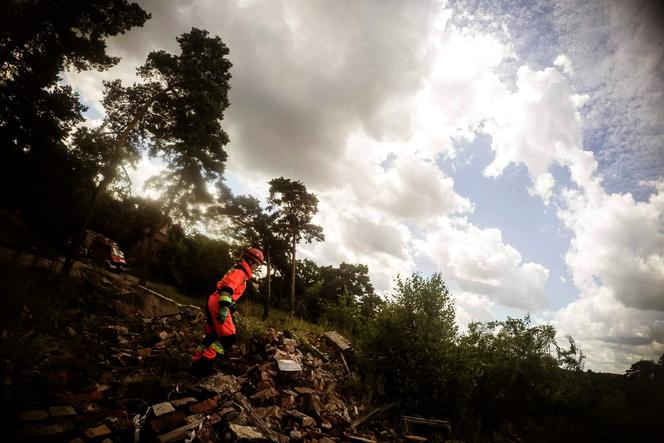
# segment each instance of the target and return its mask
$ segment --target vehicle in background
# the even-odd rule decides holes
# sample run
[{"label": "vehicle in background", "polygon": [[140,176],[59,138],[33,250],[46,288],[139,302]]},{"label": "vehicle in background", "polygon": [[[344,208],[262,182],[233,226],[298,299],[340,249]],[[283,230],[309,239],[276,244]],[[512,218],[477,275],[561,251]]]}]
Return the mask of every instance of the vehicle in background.
[{"label": "vehicle in background", "polygon": [[116,271],[127,271],[127,263],[123,252],[116,242],[98,233],[91,231],[87,231],[84,244],[87,249],[87,256],[92,260],[109,270]]}]

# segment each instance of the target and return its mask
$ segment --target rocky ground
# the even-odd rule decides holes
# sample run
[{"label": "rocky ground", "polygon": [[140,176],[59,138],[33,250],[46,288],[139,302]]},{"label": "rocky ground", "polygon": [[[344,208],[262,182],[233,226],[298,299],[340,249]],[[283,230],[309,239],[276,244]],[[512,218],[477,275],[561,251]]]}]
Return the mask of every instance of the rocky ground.
[{"label": "rocky ground", "polygon": [[[106,274],[91,273],[84,279],[85,289],[74,307],[60,312],[61,326],[47,334],[33,330],[13,338],[14,331],[3,330],[3,339],[34,344],[36,355],[18,372],[8,360],[3,361],[4,427],[19,441],[110,442],[240,441],[319,442],[352,441],[427,441],[417,436],[400,436],[385,422],[378,421],[390,404],[367,417],[372,410],[364,407],[353,396],[352,386],[357,384],[351,372],[353,349],[348,341],[333,332],[318,337],[313,333],[265,330],[254,319],[240,319],[241,341],[217,367],[213,375],[204,379],[193,378],[188,372],[191,350],[198,340],[204,319],[202,312],[196,307],[179,305],[151,292],[128,286],[125,281]],[[26,305],[18,323],[36,321]],[[447,426],[442,422],[433,426]]]}]

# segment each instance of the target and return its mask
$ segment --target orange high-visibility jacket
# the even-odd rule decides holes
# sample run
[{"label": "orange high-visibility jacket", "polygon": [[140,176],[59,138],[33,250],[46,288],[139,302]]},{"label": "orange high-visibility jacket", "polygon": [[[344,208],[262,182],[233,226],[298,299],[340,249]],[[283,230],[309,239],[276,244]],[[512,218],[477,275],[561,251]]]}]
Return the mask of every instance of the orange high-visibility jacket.
[{"label": "orange high-visibility jacket", "polygon": [[216,333],[220,336],[234,335],[236,331],[230,308],[243,294],[246,288],[246,283],[252,276],[252,272],[251,268],[246,261],[241,261],[225,274],[223,278],[217,283],[217,291],[209,297],[208,304],[209,318]]}]

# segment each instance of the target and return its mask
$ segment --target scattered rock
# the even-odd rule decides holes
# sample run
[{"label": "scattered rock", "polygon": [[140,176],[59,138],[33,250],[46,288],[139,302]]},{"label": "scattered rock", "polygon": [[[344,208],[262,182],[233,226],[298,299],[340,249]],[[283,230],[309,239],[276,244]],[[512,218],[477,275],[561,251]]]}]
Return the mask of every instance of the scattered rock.
[{"label": "scattered rock", "polygon": [[155,417],[159,417],[163,415],[171,413],[175,411],[174,407],[169,402],[166,402],[162,403],[156,404],[151,407],[151,411]]},{"label": "scattered rock", "polygon": [[107,425],[102,425],[96,427],[90,428],[86,430],[85,431],[85,436],[90,439],[93,439],[102,437],[108,435],[110,435],[112,431],[111,430]]},{"label": "scattered rock", "polygon": [[245,426],[233,424],[229,424],[229,429],[231,434],[231,438],[241,441],[267,441],[266,437],[257,429],[253,427],[249,426]]}]

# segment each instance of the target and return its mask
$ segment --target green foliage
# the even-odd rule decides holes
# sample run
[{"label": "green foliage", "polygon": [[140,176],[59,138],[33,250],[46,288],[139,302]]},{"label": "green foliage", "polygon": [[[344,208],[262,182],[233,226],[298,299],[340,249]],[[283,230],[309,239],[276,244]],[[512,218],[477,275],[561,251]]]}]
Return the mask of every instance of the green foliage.
[{"label": "green foliage", "polygon": [[199,296],[201,300],[213,291],[217,282],[233,264],[233,258],[230,245],[223,241],[210,239],[201,235],[186,236],[182,231],[175,227],[169,231],[169,243],[160,249],[158,256],[159,268],[162,278],[174,284],[187,295]]},{"label": "green foliage", "polygon": [[318,211],[318,199],[313,193],[309,193],[302,182],[280,177],[270,181],[269,195],[268,200],[269,205],[268,209],[274,213],[273,228],[278,237],[289,242],[291,246],[291,313],[295,313],[296,251],[297,242],[303,241],[310,243],[315,240],[324,241],[324,236],[322,227],[311,223],[311,219]]},{"label": "green foliage", "polygon": [[26,1],[11,0],[2,2],[2,12],[0,20],[0,73],[0,101],[4,107],[0,117],[0,146],[19,150],[50,149],[61,143],[73,126],[82,120],[81,113],[84,109],[70,87],[59,85],[59,73],[67,69],[85,70],[92,69],[104,70],[116,64],[118,59],[107,54],[105,41],[107,37],[123,33],[134,26],[141,26],[150,17],[139,5],[122,0],[91,0],[81,1],[59,0],[38,0]]},{"label": "green foliage", "polygon": [[392,298],[382,306],[370,324],[363,342],[363,363],[366,379],[380,397],[399,401],[403,408],[414,413],[440,413],[440,399],[445,397],[444,393],[450,378],[450,361],[457,335],[457,328],[454,322],[454,306],[441,276],[437,274],[429,278],[415,274],[404,280],[397,277],[395,293]]}]

